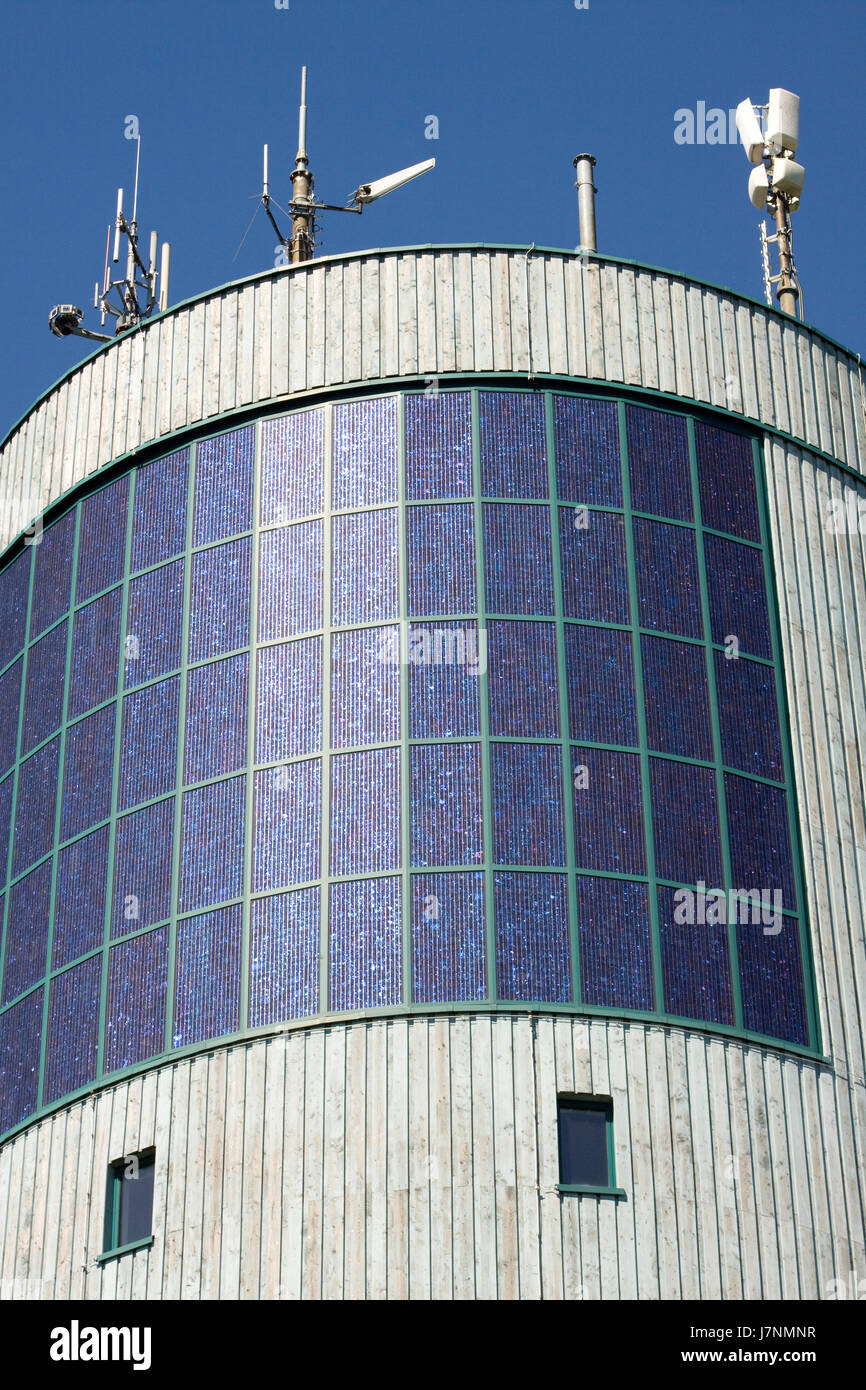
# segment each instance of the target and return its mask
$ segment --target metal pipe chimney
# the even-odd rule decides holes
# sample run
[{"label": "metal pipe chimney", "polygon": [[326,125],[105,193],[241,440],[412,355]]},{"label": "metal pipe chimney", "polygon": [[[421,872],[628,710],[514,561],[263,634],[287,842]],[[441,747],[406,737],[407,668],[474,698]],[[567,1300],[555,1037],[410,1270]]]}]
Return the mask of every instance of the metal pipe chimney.
[{"label": "metal pipe chimney", "polygon": [[595,211],[595,199],[596,189],[593,182],[593,171],[597,160],[590,154],[584,153],[578,155],[573,162],[577,175],[575,186],[578,190],[580,241],[578,249],[581,253],[596,252],[597,248]]}]

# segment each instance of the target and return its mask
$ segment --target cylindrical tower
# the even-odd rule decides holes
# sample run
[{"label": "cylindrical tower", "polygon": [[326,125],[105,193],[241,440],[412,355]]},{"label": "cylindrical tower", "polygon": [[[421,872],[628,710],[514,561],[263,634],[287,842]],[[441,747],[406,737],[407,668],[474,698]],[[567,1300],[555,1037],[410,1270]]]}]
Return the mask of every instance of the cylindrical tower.
[{"label": "cylindrical tower", "polygon": [[837,1296],[865,1275],[863,1221],[863,772],[866,689],[862,644],[864,379],[858,360],[807,326],[737,295],[632,263],[536,248],[438,247],[327,258],[247,279],[179,306],[102,348],[49,391],[9,434],[0,454],[0,880],[0,1275],[7,1297],[815,1298]]}]

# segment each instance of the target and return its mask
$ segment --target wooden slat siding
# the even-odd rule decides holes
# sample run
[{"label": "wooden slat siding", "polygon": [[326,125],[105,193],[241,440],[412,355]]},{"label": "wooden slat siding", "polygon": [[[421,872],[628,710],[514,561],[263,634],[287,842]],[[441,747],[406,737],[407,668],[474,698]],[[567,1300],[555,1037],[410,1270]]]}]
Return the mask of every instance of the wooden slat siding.
[{"label": "wooden slat siding", "polygon": [[[270,343],[270,395],[280,399],[289,392],[291,385],[291,371],[296,368],[295,355],[300,359],[299,376],[303,390],[306,329],[305,305],[306,283],[305,275],[289,277],[285,272],[272,282],[269,319]],[[300,341],[295,345],[292,341],[292,335],[297,335]],[[291,335],[288,329],[291,322]]]},{"label": "wooden slat siding", "polygon": [[390,1023],[385,1028],[386,1068],[387,1186],[386,1190],[387,1212],[387,1297],[406,1301],[410,1294],[409,1197],[409,1095],[408,1036],[404,1030]]},{"label": "wooden slat siding", "polygon": [[[406,255],[399,258],[397,265],[398,327],[398,340],[397,353],[399,365],[400,375],[416,375],[419,370],[418,340],[419,312],[416,271],[418,257]],[[358,352],[350,341],[349,346],[351,353],[350,361],[357,361]],[[358,304],[358,318],[360,323],[360,304]]]},{"label": "wooden slat siding", "polygon": [[782,348],[787,389],[786,405],[789,412],[789,430],[799,437],[803,437],[804,429],[804,417],[803,384],[801,374],[801,365],[797,349],[798,333],[794,323],[786,323],[781,326]]},{"label": "wooden slat siding", "polygon": [[323,1104],[324,1108],[322,1128],[325,1133],[322,1160],[322,1224],[321,1247],[321,1290],[338,1290],[341,1297],[343,1292],[344,1249],[343,1214],[345,1203],[346,1158],[346,1034],[342,1029],[325,1034]]},{"label": "wooden slat siding", "polygon": [[708,377],[708,398],[711,404],[724,408],[727,404],[725,388],[726,370],[725,366],[721,322],[721,308],[723,301],[720,297],[707,295],[703,297],[702,305],[704,314],[705,332],[704,337],[707,357]]},{"label": "wooden slat siding", "polygon": [[462,1233],[455,1227],[452,1210],[454,1179],[454,1158],[451,1116],[451,1078],[454,1073],[451,1052],[452,1022],[445,1017],[431,1020],[428,1037],[429,1095],[429,1169],[431,1298],[450,1301],[454,1296],[454,1266],[455,1246]]},{"label": "wooden slat siding", "polygon": [[430,1204],[431,1170],[429,1100],[429,1058],[428,1051],[430,1023],[426,1022],[420,1029],[410,1031],[407,1041],[408,1047],[407,1125],[408,1129],[408,1297],[414,1300],[431,1298]]},{"label": "wooden slat siding", "polygon": [[[229,293],[221,296],[219,408],[221,413],[237,407],[239,397],[237,378],[237,355],[239,347],[238,302],[240,296],[236,293]],[[186,346],[185,342],[179,342],[178,347],[182,362]],[[184,367],[181,380],[185,374]]]},{"label": "wooden slat siding", "polygon": [[527,346],[527,374],[549,373],[552,369],[549,325],[545,278],[546,257],[534,251],[526,259],[523,294],[518,297],[519,312],[515,319],[515,332],[524,332]]},{"label": "wooden slat siding", "polygon": [[[363,288],[360,262],[347,262],[343,267],[342,287],[335,286],[335,291],[343,301],[340,310],[342,321],[342,340],[341,344],[343,380],[347,371],[353,380],[360,380],[364,371],[364,362],[367,355],[367,347],[365,339],[365,314],[363,300]],[[329,296],[329,309],[333,307]]]},{"label": "wooden slat siding", "polygon": [[491,335],[494,371],[505,370],[504,363],[513,364],[514,360],[510,315],[509,258],[502,253],[492,255],[490,264],[491,300]]},{"label": "wooden slat siding", "polygon": [[284,1122],[283,1136],[281,1245],[280,1258],[280,1297],[297,1301],[301,1296],[302,1288],[304,1221],[304,1151],[305,1133],[304,1122],[306,1085],[305,1064],[307,1045],[306,1035],[297,1033],[283,1039],[284,1059],[284,1089],[282,1099]]},{"label": "wooden slat siding", "polygon": [[343,1259],[342,1282],[343,1297],[354,1301],[365,1298],[367,1291],[365,1239],[366,1221],[367,1145],[366,1118],[366,1080],[368,1060],[367,1048],[368,1028],[354,1028],[346,1034],[345,1097],[344,1105],[345,1125],[345,1167],[343,1191]]},{"label": "wooden slat siding", "polygon": [[[73,485],[75,473],[76,436],[78,425],[78,406],[81,383],[80,375],[76,375],[69,380],[66,403],[60,480],[63,491],[67,491]],[[128,410],[129,385],[125,398],[121,403],[121,410],[123,427],[120,444],[121,449],[125,449],[126,426]],[[129,383],[129,371],[126,379]]]},{"label": "wooden slat siding", "polygon": [[272,388],[278,397],[306,390],[308,377],[308,336],[311,327],[308,315],[308,302],[309,272],[303,275],[284,276],[274,288],[274,302],[272,328],[274,359],[272,374]]},{"label": "wooden slat siding", "polygon": [[326,1083],[325,1056],[328,1034],[318,1030],[309,1035],[305,1052],[305,1111],[301,1159],[303,1178],[303,1218],[301,1261],[301,1291],[304,1298],[318,1299],[322,1297],[323,1239],[322,1225],[324,1188],[325,1152],[328,1137],[325,1124],[325,1087]]},{"label": "wooden slat siding", "polygon": [[659,327],[656,321],[655,294],[655,277],[646,273],[639,273],[636,278],[640,355],[642,370],[641,379],[646,386],[658,389],[660,379],[659,356]]},{"label": "wooden slat siding", "polygon": [[832,430],[830,416],[825,367],[825,352],[816,341],[812,340],[810,344],[813,367],[813,378],[817,415],[817,435],[818,445],[824,452],[832,452]]},{"label": "wooden slat siding", "polygon": [[[55,1117],[42,1127],[43,1141],[48,1151],[48,1165],[42,1230],[40,1236],[38,1258],[31,1259],[32,1267],[40,1272],[36,1276],[41,1282],[40,1291],[41,1297],[51,1297],[56,1279],[58,1232],[57,1214],[60,1208],[62,1199],[62,1186],[65,1174],[65,1147],[69,1126]],[[0,1221],[4,1205],[3,1184],[0,1180]]]},{"label": "wooden slat siding", "polygon": [[91,1125],[92,1107],[87,1104],[77,1104],[57,1115],[53,1123],[58,1129],[62,1127],[64,1135],[63,1154],[63,1171],[59,1202],[55,1209],[57,1239],[55,1257],[52,1267],[53,1283],[48,1295],[58,1298],[69,1298],[74,1257],[74,1245],[76,1214],[80,1206],[77,1162],[82,1149],[82,1127]]},{"label": "wooden slat siding", "polygon": [[[357,370],[359,379],[364,381],[380,377],[381,343],[380,269],[378,261],[374,259],[360,263],[358,270],[358,293],[361,310],[360,334],[361,338],[361,355]],[[330,316],[335,308],[338,314],[342,314],[342,305],[332,306],[330,297],[336,290],[337,282],[330,280],[326,286],[326,325],[330,320]],[[343,380],[342,375],[335,380]]]},{"label": "wooden slat siding", "polygon": [[256,290],[253,285],[246,285],[238,295],[238,406],[246,406],[256,399],[253,388],[254,372],[256,365]]},{"label": "wooden slat siding", "polygon": [[686,397],[693,397],[693,385],[687,316],[687,288],[684,282],[672,281],[665,283],[665,292],[670,299],[674,358],[676,373],[676,393]]},{"label": "wooden slat siding", "polygon": [[449,272],[453,282],[453,301],[455,366],[457,371],[492,371],[494,360],[493,322],[494,318],[492,269],[490,258],[480,259],[468,252],[461,252],[454,258],[453,267]]},{"label": "wooden slat siding", "polygon": [[[184,428],[189,419],[190,343],[190,311],[181,311],[173,320],[174,329],[171,346],[171,369],[169,387],[169,424],[172,431]],[[222,384],[226,379],[227,363],[221,363],[219,374],[220,385],[217,389],[222,391]],[[231,343],[231,350],[236,351],[236,332],[229,337],[228,333],[223,341]]]},{"label": "wooden slat siding", "polygon": [[[636,385],[643,381],[641,331],[644,323],[643,316],[639,317],[639,302],[637,277],[630,268],[618,267],[619,344],[622,364],[622,379],[628,384]],[[652,372],[649,368],[646,381],[647,385]]]},{"label": "wooden slat siding", "polygon": [[[274,1299],[280,1297],[282,1226],[281,1216],[284,1151],[284,1137],[285,1037],[269,1040],[264,1058],[261,1182],[260,1251],[254,1274],[261,1298]],[[257,1062],[255,1048],[249,1054],[252,1074]],[[248,1267],[246,1257],[242,1269]]]},{"label": "wooden slat siding", "polygon": [[471,1022],[467,1017],[453,1019],[450,1030],[450,1058],[451,1072],[449,1125],[451,1145],[451,1213],[454,1248],[452,1276],[454,1299],[474,1301],[476,1294],[473,1252],[475,1235],[474,1227],[473,1178],[474,1150],[472,1132],[471,1049]]},{"label": "wooden slat siding", "polygon": [[779,1297],[786,1299],[798,1299],[802,1296],[797,1243],[797,1217],[786,1122],[784,1091],[784,1070],[787,1062],[776,1056],[769,1054],[762,1059],[770,1156],[770,1180],[774,1197],[779,1257]]},{"label": "wooden slat siding", "polygon": [[[246,1126],[237,1124],[236,1117],[246,1112],[246,1049],[240,1048],[231,1051],[228,1058],[226,1096],[225,1151],[222,1191],[222,1206],[235,1214],[232,1222],[224,1223],[220,1253],[219,1298],[224,1299],[236,1299],[239,1295],[243,1218],[244,1146]],[[260,1122],[260,1114],[253,1119],[254,1125]]]},{"label": "wooden slat siding", "polygon": [[[364,1297],[397,1296],[476,1297],[476,1270],[511,1297],[767,1298],[818,1297],[830,1279],[863,1269],[862,1218],[854,1189],[842,1170],[862,1145],[863,1108],[852,1133],[847,1088],[824,1069],[704,1035],[624,1024],[501,1017],[356,1023],[241,1044],[166,1066],[72,1105],[4,1146],[0,1154],[0,1266],[5,1278],[46,1280],[45,1295],[131,1298],[146,1284],[148,1296],[210,1298],[220,1289],[229,1297]],[[628,1193],[624,1203],[557,1195],[555,1092],[574,1088],[611,1093],[616,1107],[618,1179]],[[155,1137],[158,1153],[153,1250],[98,1267],[107,1162]],[[431,1195],[429,1224],[410,1211],[400,1171]],[[208,1193],[218,1199],[203,1214],[194,1174],[205,1170]],[[378,1172],[378,1221],[361,1196]],[[258,1220],[253,1189],[270,1168],[271,1178]],[[385,1182],[390,1184],[391,1240],[383,1241]],[[34,1236],[44,1211],[36,1186],[45,1172],[44,1239]],[[383,1108],[369,1105],[371,1089],[388,1099]],[[238,1181],[240,1154],[247,1190],[242,1199]]]},{"label": "wooden slat siding", "polygon": [[418,373],[425,377],[435,377],[440,370],[437,342],[437,317],[435,271],[435,259],[433,253],[423,253],[416,258],[415,265],[417,280],[417,311]]},{"label": "wooden slat siding", "polygon": [[498,1297],[508,1299],[516,1297],[520,1278],[515,1158],[515,1106],[512,1037],[512,1020],[506,1016],[493,1019],[491,1030],[493,1165],[496,1225],[496,1270]]},{"label": "wooden slat siding", "polygon": [[267,1238],[263,1230],[264,1138],[268,1049],[261,1058],[248,1048],[244,1055],[245,1079],[243,1110],[251,1119],[241,1128],[242,1146],[242,1165],[239,1179],[242,1187],[241,1207],[242,1217],[238,1254],[238,1284],[241,1299],[261,1297],[261,1260],[247,1260],[243,1254],[245,1249],[261,1250]]},{"label": "wooden slat siding", "polygon": [[551,273],[557,265],[562,277],[565,315],[564,322],[566,349],[566,375],[587,376],[583,283],[586,265],[585,258],[581,257],[573,263],[550,261]]},{"label": "wooden slat siding", "polygon": [[321,388],[325,383],[325,329],[327,322],[327,283],[325,277],[310,273],[306,281],[307,291],[306,314],[307,360],[306,364],[307,376],[306,385],[308,389]]},{"label": "wooden slat siding", "polygon": [[[186,389],[186,383],[179,381],[175,388],[174,353],[174,344],[178,316],[172,316],[161,328],[155,409],[156,417],[155,437],[168,433],[171,429],[171,410],[172,394],[175,390],[183,395]],[[206,330],[219,303],[218,299],[207,301],[204,307]]]},{"label": "wooden slat siding", "polygon": [[620,277],[622,268],[614,266],[601,264],[599,273],[601,296],[601,316],[604,362],[603,376],[609,380],[619,382],[623,381],[623,370],[619,292]]},{"label": "wooden slat siding", "polygon": [[743,414],[743,389],[739,362],[736,315],[737,305],[731,297],[726,296],[719,300],[719,314],[721,338],[722,368],[722,388],[721,404],[727,409],[739,414]]},{"label": "wooden slat siding", "polygon": [[[126,422],[130,379],[131,338],[127,335],[118,342],[116,352],[112,355],[116,368],[116,377],[112,386],[113,404],[112,432],[108,444],[111,456],[116,457],[125,452],[126,436]],[[55,471],[59,462],[62,468],[63,437],[62,432],[58,443],[61,458],[55,460]],[[66,414],[68,409],[68,399],[63,399],[61,420]],[[185,375],[185,363],[183,369]]]},{"label": "wooden slat siding", "polygon": [[381,1139],[382,1126],[388,1124],[388,1080],[389,1074],[388,1057],[390,1029],[387,1023],[378,1022],[368,1025],[364,1030],[366,1045],[366,1083],[364,1096],[365,1132],[380,1134],[380,1142],[366,1146],[365,1165],[365,1287],[367,1297],[376,1301],[388,1298],[390,1258],[388,1243],[389,1231],[389,1173],[390,1143]]},{"label": "wooden slat siding", "polygon": [[457,370],[457,351],[455,313],[455,288],[459,265],[454,263],[453,270],[447,259],[437,252],[434,259],[435,329],[438,349],[435,372],[453,372]]},{"label": "wooden slat siding", "polygon": [[566,298],[563,263],[558,259],[546,257],[543,265],[549,362],[554,364],[557,374],[569,375],[569,361]]},{"label": "wooden slat siding", "polygon": [[271,342],[271,281],[260,281],[254,285],[254,332],[253,401],[261,401],[270,397],[272,347]]},{"label": "wooden slat siding", "polygon": [[705,306],[705,293],[702,287],[695,285],[688,285],[686,293],[686,309],[695,399],[707,403],[710,399],[709,367],[707,351],[707,328]]},{"label": "wooden slat siding", "polygon": [[779,323],[773,318],[768,318],[766,322],[767,346],[770,361],[769,373],[773,396],[773,418],[771,422],[783,430],[788,430],[790,422],[790,414],[787,402],[788,395]]},{"label": "wooden slat siding", "polygon": [[[495,1152],[494,1148],[493,1081],[492,1039],[490,1030],[477,1027],[474,1019],[471,1028],[471,1088],[473,1100],[473,1186],[475,1217],[475,1241],[474,1254],[476,1299],[493,1300],[497,1295],[497,1221],[496,1184],[494,1180]],[[488,1103],[480,1107],[475,1099],[483,1095]]]},{"label": "wooden slat siding", "polygon": [[[144,358],[146,335],[141,333],[132,335],[128,392],[125,408],[125,429],[124,452],[131,452],[137,448],[143,436],[141,415],[143,392]],[[76,442],[73,447],[78,453],[78,446]],[[81,431],[80,436],[83,440],[85,434]],[[80,374],[77,380],[81,383]],[[78,431],[81,424],[79,419]]]},{"label": "wooden slat siding", "polygon": [[697,1286],[699,1298],[718,1301],[722,1296],[720,1240],[719,1178],[722,1161],[712,1128],[709,1095],[709,1054],[704,1040],[690,1033],[685,1039],[685,1061],[690,1127],[690,1142],[696,1214],[696,1237],[698,1253]]},{"label": "wooden slat siding", "polygon": [[328,266],[324,277],[325,287],[325,311],[323,323],[324,380],[327,385],[332,385],[342,380],[343,362],[343,267],[340,265]]},{"label": "wooden slat siding", "polygon": [[[399,372],[398,286],[398,260],[396,256],[384,256],[378,261],[380,273],[380,293],[379,297],[381,336],[381,376],[396,376]],[[350,379],[352,374],[351,365],[347,362],[343,379]]]},{"label": "wooden slat siding", "polygon": [[534,1058],[536,1025],[533,1019],[528,1027],[516,1027],[512,1029],[511,1041],[513,1064],[513,1089],[515,1120],[515,1167],[520,1297],[534,1300],[541,1297],[540,1241],[540,1212],[538,1130],[534,1089]]},{"label": "wooden slat siding", "polygon": [[677,1256],[683,1288],[696,1288],[699,1282],[700,1254],[698,1242],[699,1217],[695,1197],[695,1165],[693,1152],[686,1044],[685,1034],[671,1032],[667,1038],[669,1119],[671,1131],[673,1203],[676,1211],[677,1233]]}]

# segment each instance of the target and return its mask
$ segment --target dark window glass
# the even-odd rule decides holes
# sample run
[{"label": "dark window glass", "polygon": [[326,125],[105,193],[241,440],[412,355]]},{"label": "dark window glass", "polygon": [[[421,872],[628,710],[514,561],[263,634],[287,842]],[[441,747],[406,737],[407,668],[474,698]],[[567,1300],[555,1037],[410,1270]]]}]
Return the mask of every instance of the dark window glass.
[{"label": "dark window glass", "polygon": [[608,1126],[612,1120],[612,1108],[609,1103],[605,1103],[560,1099],[558,1106],[560,1184],[565,1185],[608,1187],[612,1185],[608,1152]]},{"label": "dark window glass", "polygon": [[114,1166],[113,1175],[119,1190],[116,1195],[117,1205],[117,1246],[121,1247],[152,1235],[152,1220],[155,1162],[155,1155],[152,1151],[139,1155],[133,1155]]}]

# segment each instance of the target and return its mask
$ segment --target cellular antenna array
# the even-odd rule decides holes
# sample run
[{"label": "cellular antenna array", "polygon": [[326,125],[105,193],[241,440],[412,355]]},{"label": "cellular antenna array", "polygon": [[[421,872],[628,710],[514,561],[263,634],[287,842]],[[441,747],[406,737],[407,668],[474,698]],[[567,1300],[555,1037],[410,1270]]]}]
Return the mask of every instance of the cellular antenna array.
[{"label": "cellular antenna array", "polygon": [[[114,337],[135,326],[151,316],[156,308],[161,312],[168,307],[170,267],[170,243],[163,242],[160,249],[157,231],[151,231],[147,265],[139,252],[139,232],[137,214],[141,135],[135,137],[137,143],[132,215],[128,221],[123,210],[124,191],[118,188],[113,244],[111,248],[111,223],[107,229],[104,269],[101,283],[95,282],[93,308],[101,310],[101,326],[110,316],[116,320]],[[83,327],[84,312],[79,306],[65,304],[54,306],[49,315],[49,328],[56,337],[75,335],[103,342],[111,341],[111,335],[95,332]],[[126,238],[125,272],[122,278],[112,279],[111,265],[120,262],[122,236]]]},{"label": "cellular antenna array", "polygon": [[[794,160],[799,136],[799,96],[785,89],[770,89],[768,104],[755,106],[748,98],[737,106],[736,121],[742,144],[753,167],[748,186],[750,200],[760,211],[770,213],[776,224],[776,232],[768,236],[765,223],[761,223],[761,247],[766,299],[771,304],[773,285],[782,311],[794,316],[802,313],[802,291],[794,264],[791,214],[799,207],[805,178],[805,168]],[[769,246],[776,244],[779,266],[778,274],[770,274]]]},{"label": "cellular antenna array", "polygon": [[362,213],[364,207],[434,168],[436,161],[432,158],[375,181],[360,185],[344,205],[332,205],[316,200],[314,196],[314,176],[310,169],[306,145],[307,107],[307,67],[302,68],[298,142],[295,166],[291,174],[292,195],[288,206],[292,221],[291,236],[284,235],[273,214],[271,206],[273,202],[269,189],[269,147],[265,144],[263,155],[263,189],[261,201],[280,242],[286,249],[290,263],[295,264],[311,260],[314,256],[317,230],[316,214],[325,211]]}]

